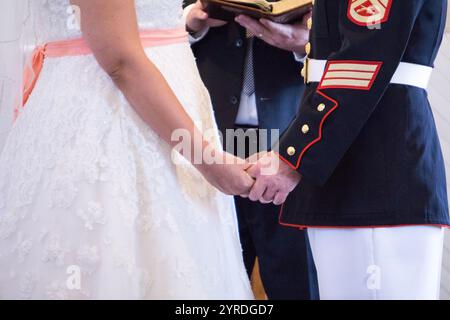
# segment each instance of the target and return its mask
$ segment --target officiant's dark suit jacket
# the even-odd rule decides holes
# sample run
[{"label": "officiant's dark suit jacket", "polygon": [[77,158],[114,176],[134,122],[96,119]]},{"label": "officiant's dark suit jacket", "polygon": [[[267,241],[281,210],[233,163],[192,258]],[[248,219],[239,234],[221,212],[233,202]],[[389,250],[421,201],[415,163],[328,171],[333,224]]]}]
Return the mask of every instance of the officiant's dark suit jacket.
[{"label": "officiant's dark suit jacket", "polygon": [[[269,299],[318,299],[318,292],[316,274],[307,239],[306,232],[299,230],[290,230],[279,225],[278,220],[279,208],[273,205],[263,205],[238,197],[236,202],[241,240],[247,272],[251,272],[256,255],[259,259],[261,277]],[[217,123],[221,131],[225,136],[225,129],[235,129],[235,121],[239,107],[243,81],[243,76],[247,47],[245,29],[233,22],[223,27],[211,28],[203,39],[192,46],[202,78],[211,96]],[[275,48],[256,38],[254,44],[254,72],[259,129],[278,129],[283,132],[295,116],[304,90],[303,79],[300,74],[302,63],[295,60],[293,53]],[[224,138],[224,146],[228,142]],[[196,1],[186,1],[191,4]]]},{"label": "officiant's dark suit jacket", "polygon": [[[204,39],[193,45],[193,48],[203,80],[211,95],[216,117],[220,130],[224,133],[225,129],[233,128],[239,107],[243,80],[243,75],[247,43],[244,29],[234,22],[224,27],[212,28]],[[269,129],[280,129],[281,134],[296,115],[304,89],[303,80],[300,74],[302,64],[294,59],[293,53],[275,48],[256,38],[254,44],[254,69],[257,109],[260,128]]]}]

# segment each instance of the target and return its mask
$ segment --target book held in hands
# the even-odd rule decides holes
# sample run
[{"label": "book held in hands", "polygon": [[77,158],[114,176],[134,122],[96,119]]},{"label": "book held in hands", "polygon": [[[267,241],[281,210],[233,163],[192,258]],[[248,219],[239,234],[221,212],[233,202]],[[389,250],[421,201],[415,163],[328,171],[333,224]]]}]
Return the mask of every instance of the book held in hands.
[{"label": "book held in hands", "polygon": [[257,19],[264,18],[279,23],[289,23],[301,19],[303,15],[312,9],[312,0],[201,0],[205,6],[210,18],[228,21],[232,21],[238,14],[244,14]]}]

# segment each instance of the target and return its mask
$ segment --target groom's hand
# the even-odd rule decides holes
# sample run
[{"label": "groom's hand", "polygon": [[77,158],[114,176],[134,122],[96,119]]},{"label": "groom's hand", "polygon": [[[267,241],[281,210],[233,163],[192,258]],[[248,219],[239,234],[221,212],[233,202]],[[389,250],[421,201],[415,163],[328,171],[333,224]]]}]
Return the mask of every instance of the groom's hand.
[{"label": "groom's hand", "polygon": [[259,201],[263,203],[269,203],[273,202],[276,205],[280,205],[285,202],[289,193],[293,191],[300,181],[301,177],[299,173],[291,168],[285,163],[272,151],[261,156],[257,162],[247,170],[247,173],[256,180],[248,196],[251,201]]},{"label": "groom's hand", "polygon": [[210,27],[217,27],[225,25],[227,22],[215,19],[210,18],[205,10],[204,6],[200,0],[193,4],[189,12],[186,17],[186,26],[190,33],[196,33],[201,32]]}]

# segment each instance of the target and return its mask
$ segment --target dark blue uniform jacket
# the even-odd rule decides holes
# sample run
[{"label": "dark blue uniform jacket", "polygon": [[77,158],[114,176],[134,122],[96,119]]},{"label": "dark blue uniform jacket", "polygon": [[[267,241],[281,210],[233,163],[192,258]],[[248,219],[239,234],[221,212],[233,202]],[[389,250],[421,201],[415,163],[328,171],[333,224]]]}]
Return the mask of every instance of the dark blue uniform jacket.
[{"label": "dark blue uniform jacket", "polygon": [[447,0],[316,0],[313,10],[310,59],[328,60],[327,68],[321,83],[309,83],[298,114],[281,138],[278,150],[280,157],[303,176],[302,182],[290,196],[282,209],[279,220],[282,224],[294,226],[386,226],[431,224],[448,225],[449,221],[444,163],[432,113],[425,90],[417,87],[389,83],[401,61],[432,67],[444,33]]}]

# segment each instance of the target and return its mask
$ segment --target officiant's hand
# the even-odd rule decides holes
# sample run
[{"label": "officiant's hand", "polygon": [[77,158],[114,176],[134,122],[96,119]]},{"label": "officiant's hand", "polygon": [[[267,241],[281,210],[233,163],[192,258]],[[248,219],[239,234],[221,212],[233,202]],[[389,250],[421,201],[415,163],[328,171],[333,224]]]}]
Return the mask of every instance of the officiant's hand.
[{"label": "officiant's hand", "polygon": [[251,33],[262,40],[271,45],[278,48],[293,52],[299,55],[305,55],[305,46],[309,40],[309,30],[307,26],[307,20],[311,17],[311,13],[308,13],[303,16],[302,21],[296,22],[292,24],[279,24],[266,19],[257,20],[244,15],[240,15],[236,17],[236,22],[245,28]]},{"label": "officiant's hand", "polygon": [[222,192],[228,195],[236,195],[249,194],[250,191],[255,181],[247,172],[250,166],[250,164],[245,160],[235,157],[227,152],[217,151],[220,155],[214,157],[217,159],[221,159],[223,160],[210,164],[204,163],[198,166],[197,166],[199,170],[208,181],[210,183]]},{"label": "officiant's hand", "polygon": [[210,19],[204,8],[204,6],[200,0],[198,0],[193,6],[188,14],[186,18],[186,25],[188,29],[191,33],[195,33],[200,32],[210,27],[217,27],[225,25],[227,22],[220,20],[214,19]]},{"label": "officiant's hand", "polygon": [[255,163],[247,170],[248,174],[256,180],[248,196],[249,199],[253,201],[259,201],[262,203],[272,203],[279,206],[285,202],[290,192],[292,192],[300,182],[301,178],[300,174],[285,163],[273,152],[269,152],[260,154],[256,163],[249,159],[249,163]]}]

